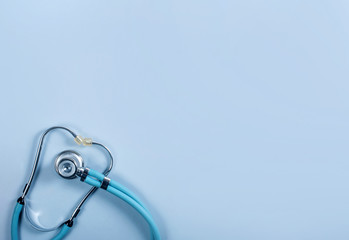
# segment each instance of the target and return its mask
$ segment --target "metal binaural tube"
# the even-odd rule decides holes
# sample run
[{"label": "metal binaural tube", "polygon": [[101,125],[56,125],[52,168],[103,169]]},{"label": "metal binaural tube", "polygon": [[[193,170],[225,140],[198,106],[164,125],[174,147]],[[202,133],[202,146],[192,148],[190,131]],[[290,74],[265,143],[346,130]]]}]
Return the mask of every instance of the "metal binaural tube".
[{"label": "metal binaural tube", "polygon": [[77,135],[71,130],[65,127],[59,126],[55,126],[46,130],[42,135],[39,142],[38,148],[36,154],[34,163],[29,179],[27,184],[26,184],[21,197],[23,201],[29,190],[35,175],[37,168],[39,160],[41,154],[42,148],[43,143],[46,136],[50,131],[57,129],[62,129],[67,131],[75,138]]}]

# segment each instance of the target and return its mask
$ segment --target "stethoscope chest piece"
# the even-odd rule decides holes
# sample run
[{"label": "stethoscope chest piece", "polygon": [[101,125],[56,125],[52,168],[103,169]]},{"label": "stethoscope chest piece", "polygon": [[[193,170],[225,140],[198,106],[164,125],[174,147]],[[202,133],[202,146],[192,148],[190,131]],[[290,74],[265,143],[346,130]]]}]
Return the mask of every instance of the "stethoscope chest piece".
[{"label": "stethoscope chest piece", "polygon": [[76,177],[77,170],[84,167],[84,164],[83,159],[80,154],[74,151],[68,150],[60,153],[57,157],[55,161],[55,169],[58,174],[62,177],[71,179]]}]

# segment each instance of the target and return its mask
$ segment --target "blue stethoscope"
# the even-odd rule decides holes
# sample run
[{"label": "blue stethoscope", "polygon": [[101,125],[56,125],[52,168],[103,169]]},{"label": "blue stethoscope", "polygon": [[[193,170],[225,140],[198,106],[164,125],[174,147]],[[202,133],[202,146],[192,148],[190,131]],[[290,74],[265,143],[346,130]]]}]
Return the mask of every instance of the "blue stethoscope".
[{"label": "blue stethoscope", "polygon": [[81,200],[73,212],[70,218],[55,228],[49,229],[44,229],[36,225],[28,218],[29,222],[37,229],[43,231],[51,231],[60,228],[59,233],[51,240],[59,240],[64,238],[68,233],[72,227],[74,218],[76,218],[82,206],[91,195],[100,187],[123,200],[139,212],[139,213],[147,222],[151,230],[151,239],[156,240],[160,240],[160,233],[149,211],[133,193],[119,183],[107,177],[113,166],[113,158],[109,149],[102,144],[94,141],[90,138],[83,138],[66,127],[56,126],[48,129],[41,136],[36,154],[33,168],[28,182],[25,186],[22,194],[18,199],[13,213],[11,227],[11,234],[12,240],[19,240],[19,235],[18,230],[19,222],[22,211],[25,206],[25,198],[29,190],[35,175],[40,157],[45,136],[50,132],[54,130],[64,130],[71,134],[78,145],[90,146],[94,145],[103,148],[107,153],[110,159],[109,165],[102,174],[92,169],[85,167],[83,159],[79,153],[70,150],[62,152],[58,155],[55,161],[55,168],[57,173],[62,177],[68,179],[79,177],[81,181],[93,186]]}]

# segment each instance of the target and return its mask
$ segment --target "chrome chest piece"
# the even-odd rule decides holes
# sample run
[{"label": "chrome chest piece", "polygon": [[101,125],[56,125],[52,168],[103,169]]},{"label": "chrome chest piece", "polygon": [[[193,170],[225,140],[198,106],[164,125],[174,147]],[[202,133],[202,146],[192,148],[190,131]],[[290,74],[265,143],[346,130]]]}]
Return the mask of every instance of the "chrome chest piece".
[{"label": "chrome chest piece", "polygon": [[58,174],[62,177],[71,179],[76,177],[77,170],[84,167],[84,163],[83,159],[80,154],[74,151],[68,150],[60,153],[57,157],[55,161],[55,169]]}]

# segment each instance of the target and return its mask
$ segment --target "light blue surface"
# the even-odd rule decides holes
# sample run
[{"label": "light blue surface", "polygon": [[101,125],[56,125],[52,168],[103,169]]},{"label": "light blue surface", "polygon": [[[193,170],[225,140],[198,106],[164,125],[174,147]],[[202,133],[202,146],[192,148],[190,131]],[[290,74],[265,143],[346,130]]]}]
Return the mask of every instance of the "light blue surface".
[{"label": "light blue surface", "polygon": [[[19,236],[20,226],[19,226],[22,221],[21,217],[23,208],[23,204],[21,204],[17,202],[14,209],[12,217],[11,226],[11,240],[19,240],[24,238],[22,236],[22,238]],[[70,229],[71,228],[66,225],[63,225],[59,230],[58,234],[54,237],[53,236],[52,240],[60,240],[64,238],[66,236]]]},{"label": "light blue surface", "polygon": [[[110,176],[136,193],[151,211],[164,239],[176,240],[209,239],[232,240],[321,240],[330,239],[343,240],[349,238],[349,155],[348,151],[349,137],[349,3],[345,1],[146,1],[15,1],[0,1],[0,130],[1,162],[4,168],[0,177],[1,186],[0,239],[10,239],[10,226],[13,207],[29,175],[39,136],[45,128],[59,124],[70,127],[85,137],[91,137],[107,145],[116,156],[117,163]],[[30,193],[32,208],[42,222],[53,226],[56,220],[64,220],[82,194],[89,190],[87,185],[75,180],[61,179],[53,170],[53,159],[59,151],[72,148],[82,153],[89,167],[102,171],[106,163],[103,153],[81,150],[61,134],[50,137],[37,181]],[[67,239],[108,239],[112,236],[121,239],[146,239],[149,235],[147,226],[137,212],[104,191],[98,191],[82,210]],[[23,221],[20,232],[24,239],[51,239],[56,233],[40,234]]]}]

